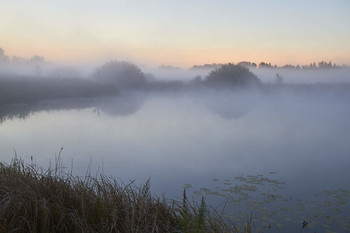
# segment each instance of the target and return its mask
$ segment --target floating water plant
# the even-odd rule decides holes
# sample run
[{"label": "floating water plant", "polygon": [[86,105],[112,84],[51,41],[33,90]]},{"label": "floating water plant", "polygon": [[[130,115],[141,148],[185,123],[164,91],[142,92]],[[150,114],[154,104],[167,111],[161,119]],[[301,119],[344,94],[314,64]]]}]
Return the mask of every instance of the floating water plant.
[{"label": "floating water plant", "polygon": [[198,190],[192,192],[197,195],[206,195],[226,200],[231,207],[226,207],[225,216],[239,222],[244,222],[247,216],[253,213],[254,224],[258,230],[269,229],[268,225],[277,229],[286,229],[291,228],[305,230],[309,229],[316,230],[323,230],[350,231],[350,220],[349,216],[350,208],[350,191],[345,189],[331,190],[324,190],[307,199],[291,196],[284,192],[285,183],[281,181],[268,177],[277,173],[275,172],[269,172],[269,176],[260,175],[236,176],[234,180],[226,179],[221,182],[217,179],[212,179],[216,188],[202,187]]}]

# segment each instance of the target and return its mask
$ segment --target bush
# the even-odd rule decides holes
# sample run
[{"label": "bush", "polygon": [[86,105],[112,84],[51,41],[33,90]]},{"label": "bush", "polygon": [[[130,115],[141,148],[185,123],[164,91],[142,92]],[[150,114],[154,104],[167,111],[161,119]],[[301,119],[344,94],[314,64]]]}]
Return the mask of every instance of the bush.
[{"label": "bush", "polygon": [[251,72],[248,68],[239,65],[235,65],[230,63],[228,64],[222,65],[222,66],[210,72],[210,73],[206,78],[205,82],[207,85],[214,86],[236,87],[240,87],[257,86],[261,84],[261,82],[257,77],[256,75]]},{"label": "bush", "polygon": [[99,68],[95,71],[94,76],[95,79],[100,82],[109,84],[114,85],[118,87],[139,87],[144,85],[146,81],[145,75],[143,73],[137,66],[131,63],[126,62],[122,61],[110,61]]}]

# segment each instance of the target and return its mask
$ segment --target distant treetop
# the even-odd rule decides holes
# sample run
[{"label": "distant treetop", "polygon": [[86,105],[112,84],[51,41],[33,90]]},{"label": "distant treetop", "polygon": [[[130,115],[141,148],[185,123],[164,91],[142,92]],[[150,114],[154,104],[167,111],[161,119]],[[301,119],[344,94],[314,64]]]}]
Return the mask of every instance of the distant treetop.
[{"label": "distant treetop", "polygon": [[5,53],[4,49],[0,48],[0,64],[3,63],[7,63],[19,65],[17,64],[35,64],[37,65],[41,63],[44,63],[45,61],[44,57],[36,55],[35,55],[28,59],[23,57],[17,56],[12,56],[11,58],[5,54]]},{"label": "distant treetop", "polygon": [[182,69],[179,67],[168,65],[166,65],[162,64],[162,65],[158,67],[158,69],[163,70],[174,71],[178,71]]},{"label": "distant treetop", "polygon": [[221,66],[222,67],[217,68],[210,72],[210,73],[206,78],[204,82],[208,85],[213,86],[238,87],[257,86],[261,84],[261,82],[257,77],[256,75],[252,73],[249,69],[243,66],[230,63],[229,63]]},{"label": "distant treetop", "polygon": [[212,64],[196,65],[194,65],[194,66],[189,69],[191,70],[213,70],[213,69],[221,67],[224,64],[220,64],[212,63]]},{"label": "distant treetop", "polygon": [[9,57],[5,55],[5,53],[3,49],[1,47],[0,49],[0,65],[1,63],[5,63],[9,62]]},{"label": "distant treetop", "polygon": [[[259,69],[283,69],[300,70],[304,70],[325,69],[333,69],[346,68],[350,67],[345,65],[341,66],[340,66],[330,61],[329,62],[321,61],[316,64],[315,62],[311,63],[308,65],[296,65],[286,64],[282,66],[280,66],[274,65],[269,62],[261,62],[257,65],[256,63],[247,61],[242,61],[237,63],[237,65],[243,66],[252,69],[258,68]],[[212,63],[213,64],[196,65],[192,66],[189,70],[201,70],[199,69],[206,70],[212,70],[217,68],[223,65],[224,64],[220,64]]]},{"label": "distant treetop", "polygon": [[96,80],[103,83],[107,83],[113,85],[117,87],[137,87],[141,86],[145,84],[146,80],[144,73],[134,64],[128,62],[122,61],[111,61],[106,63],[96,70],[93,75]]},{"label": "distant treetop", "polygon": [[242,62],[238,62],[237,65],[243,66],[247,68],[257,68],[257,64],[256,63],[252,63],[247,61],[240,61]]}]

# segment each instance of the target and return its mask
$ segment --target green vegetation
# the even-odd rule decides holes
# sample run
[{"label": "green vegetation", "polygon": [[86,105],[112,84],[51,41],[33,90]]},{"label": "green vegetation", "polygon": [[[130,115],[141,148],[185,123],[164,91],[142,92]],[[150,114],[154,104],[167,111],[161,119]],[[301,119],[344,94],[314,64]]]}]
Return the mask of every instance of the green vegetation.
[{"label": "green vegetation", "polygon": [[115,179],[100,175],[96,177],[87,176],[83,177],[76,177],[69,173],[65,173],[59,161],[53,169],[45,169],[38,167],[34,164],[26,164],[21,160],[15,157],[10,164],[0,163],[0,232],[250,232],[251,228],[247,230],[247,226],[243,226],[242,231],[232,224],[228,226],[221,215],[214,210],[209,212],[203,197],[199,205],[188,201],[185,190],[182,201],[167,201],[151,195],[148,182],[140,186],[133,184],[121,184]]}]

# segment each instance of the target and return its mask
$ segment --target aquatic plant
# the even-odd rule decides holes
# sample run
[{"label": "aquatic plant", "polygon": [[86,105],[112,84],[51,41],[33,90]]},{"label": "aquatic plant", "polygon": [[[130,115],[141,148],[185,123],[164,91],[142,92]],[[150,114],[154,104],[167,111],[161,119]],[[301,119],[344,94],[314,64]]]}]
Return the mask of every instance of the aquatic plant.
[{"label": "aquatic plant", "polygon": [[232,180],[220,180],[216,178],[212,180],[214,188],[203,187],[198,189],[193,190],[193,194],[199,196],[215,197],[218,200],[222,199],[226,200],[228,208],[226,208],[223,214],[223,218],[228,218],[233,220],[236,226],[241,226],[240,228],[243,232],[247,232],[247,229],[253,229],[257,232],[267,231],[272,228],[274,232],[285,232],[287,228],[289,232],[298,231],[305,232],[309,230],[316,231],[338,231],[346,232],[350,230],[349,206],[350,200],[350,191],[346,189],[328,190],[324,190],[308,197],[307,199],[303,199],[297,196],[292,196],[284,191],[285,183],[269,176],[275,176],[276,172],[270,172],[268,176],[260,175],[237,176]]}]

